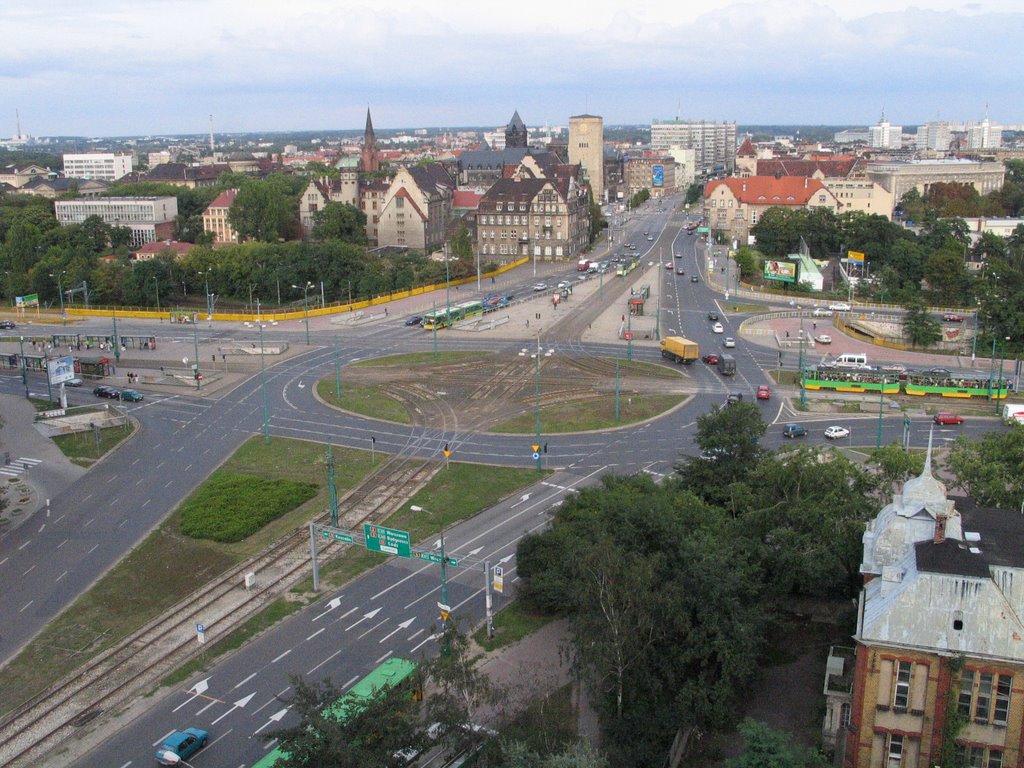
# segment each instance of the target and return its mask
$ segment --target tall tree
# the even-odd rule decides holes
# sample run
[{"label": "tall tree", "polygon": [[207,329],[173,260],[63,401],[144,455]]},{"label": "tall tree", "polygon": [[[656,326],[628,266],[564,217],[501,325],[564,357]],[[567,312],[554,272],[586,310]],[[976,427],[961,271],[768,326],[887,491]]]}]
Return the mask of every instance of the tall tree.
[{"label": "tall tree", "polygon": [[729,768],[827,768],[830,762],[822,755],[814,750],[793,745],[791,737],[784,733],[773,729],[766,724],[748,718],[740,725],[739,730],[743,738],[744,747],[742,756],[728,761]]},{"label": "tall tree", "polygon": [[297,226],[297,200],[291,198],[281,184],[275,184],[270,181],[248,180],[240,189],[229,211],[229,221],[241,239],[251,239],[264,242],[274,242],[280,239],[285,239],[293,235]]},{"label": "tall tree", "polygon": [[917,299],[904,305],[905,312],[903,326],[903,334],[912,346],[926,348],[933,345],[942,339],[941,326],[929,313],[928,309],[921,300]]},{"label": "tall tree", "polygon": [[730,508],[736,509],[732,485],[745,479],[755,466],[763,452],[758,443],[767,428],[759,409],[751,403],[741,403],[715,408],[698,418],[695,440],[700,450],[700,456],[688,456],[676,465],[676,471],[683,486],[709,502],[722,503],[731,500]]},{"label": "tall tree", "polygon": [[319,241],[333,240],[360,245],[365,245],[367,241],[366,230],[366,213],[353,206],[345,203],[329,202],[313,215],[313,238]]},{"label": "tall tree", "polygon": [[954,443],[947,458],[947,466],[957,478],[957,485],[983,505],[1015,509],[1019,509],[1024,499],[1024,473],[1020,472],[1024,464],[1024,428],[1015,427],[1006,431],[988,433],[980,439],[959,436]]}]

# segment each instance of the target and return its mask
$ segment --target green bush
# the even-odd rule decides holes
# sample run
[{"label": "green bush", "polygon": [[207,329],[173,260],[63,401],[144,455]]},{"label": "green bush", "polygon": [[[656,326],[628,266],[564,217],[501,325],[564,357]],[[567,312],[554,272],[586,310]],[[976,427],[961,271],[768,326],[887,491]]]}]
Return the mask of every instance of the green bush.
[{"label": "green bush", "polygon": [[181,532],[186,536],[226,543],[237,542],[254,533],[268,523],[295,508],[314,496],[319,487],[315,484],[279,479],[270,479],[248,474],[219,470],[186,501],[181,512]]}]

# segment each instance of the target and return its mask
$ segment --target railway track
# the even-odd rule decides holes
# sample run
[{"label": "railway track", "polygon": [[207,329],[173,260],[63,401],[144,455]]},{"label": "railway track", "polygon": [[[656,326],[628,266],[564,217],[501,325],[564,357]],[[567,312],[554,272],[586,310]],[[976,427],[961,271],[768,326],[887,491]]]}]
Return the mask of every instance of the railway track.
[{"label": "railway track", "polygon": [[[0,766],[34,766],[41,756],[108,711],[114,710],[196,654],[195,623],[204,622],[209,632],[222,636],[292,586],[309,568],[309,538],[304,527],[283,538],[262,553],[226,571],[209,584],[85,664],[63,680],[28,700],[0,722]],[[338,501],[346,511],[338,516],[350,527],[381,520],[429,480],[441,468],[439,463],[393,456]],[[243,585],[244,575],[251,572],[258,574],[257,587],[246,592]],[[320,554],[345,546],[324,540],[320,545]],[[327,515],[321,515],[316,522],[327,522]]]}]

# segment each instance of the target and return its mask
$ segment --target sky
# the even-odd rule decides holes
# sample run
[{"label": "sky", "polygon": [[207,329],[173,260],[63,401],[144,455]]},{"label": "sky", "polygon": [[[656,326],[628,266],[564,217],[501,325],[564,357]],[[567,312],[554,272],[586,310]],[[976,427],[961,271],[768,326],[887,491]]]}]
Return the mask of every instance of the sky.
[{"label": "sky", "polygon": [[892,124],[912,125],[938,119],[979,121],[987,114],[1001,124],[1024,123],[1024,89],[1021,84],[1024,5],[1018,0],[923,0],[768,0],[756,3],[713,0],[649,0],[639,3],[605,0],[521,1],[512,5],[465,0],[362,2],[355,0],[50,0],[0,5],[0,137],[16,134],[15,109],[24,134],[106,136],[209,132],[211,113],[217,133],[361,129],[369,106],[377,129],[505,125],[516,109],[528,126],[565,124],[570,114],[600,114],[607,124],[649,124],[652,119],[728,120],[743,124],[870,125],[884,113]]}]

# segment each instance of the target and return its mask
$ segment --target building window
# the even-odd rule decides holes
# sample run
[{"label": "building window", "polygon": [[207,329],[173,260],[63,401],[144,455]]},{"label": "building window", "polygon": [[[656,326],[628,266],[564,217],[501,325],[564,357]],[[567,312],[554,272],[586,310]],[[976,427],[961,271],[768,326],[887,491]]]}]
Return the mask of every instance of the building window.
[{"label": "building window", "polygon": [[897,734],[890,734],[888,737],[888,744],[886,752],[885,768],[901,768],[904,742],[904,736]]},{"label": "building window", "polygon": [[895,684],[892,704],[894,708],[908,709],[909,704],[910,687],[912,668],[912,663],[907,661],[902,661],[897,663]]},{"label": "building window", "polygon": [[503,210],[503,203],[499,202],[497,203],[496,204],[496,211],[500,211],[499,212]]},{"label": "building window", "polygon": [[1012,676],[1008,675],[1000,675],[997,677],[995,698],[992,719],[993,725],[1007,726],[1012,684]]},{"label": "building window", "polygon": [[975,674],[973,670],[964,669],[961,673],[960,680],[960,687],[958,699],[958,711],[960,715],[966,718],[970,718],[973,699],[973,694]]},{"label": "building window", "polygon": [[975,702],[974,720],[978,722],[987,723],[989,719],[989,712],[991,701],[993,682],[993,675],[990,673],[980,673]]},{"label": "building window", "polygon": [[396,208],[404,208],[404,198],[400,197],[396,197],[395,202]]}]

